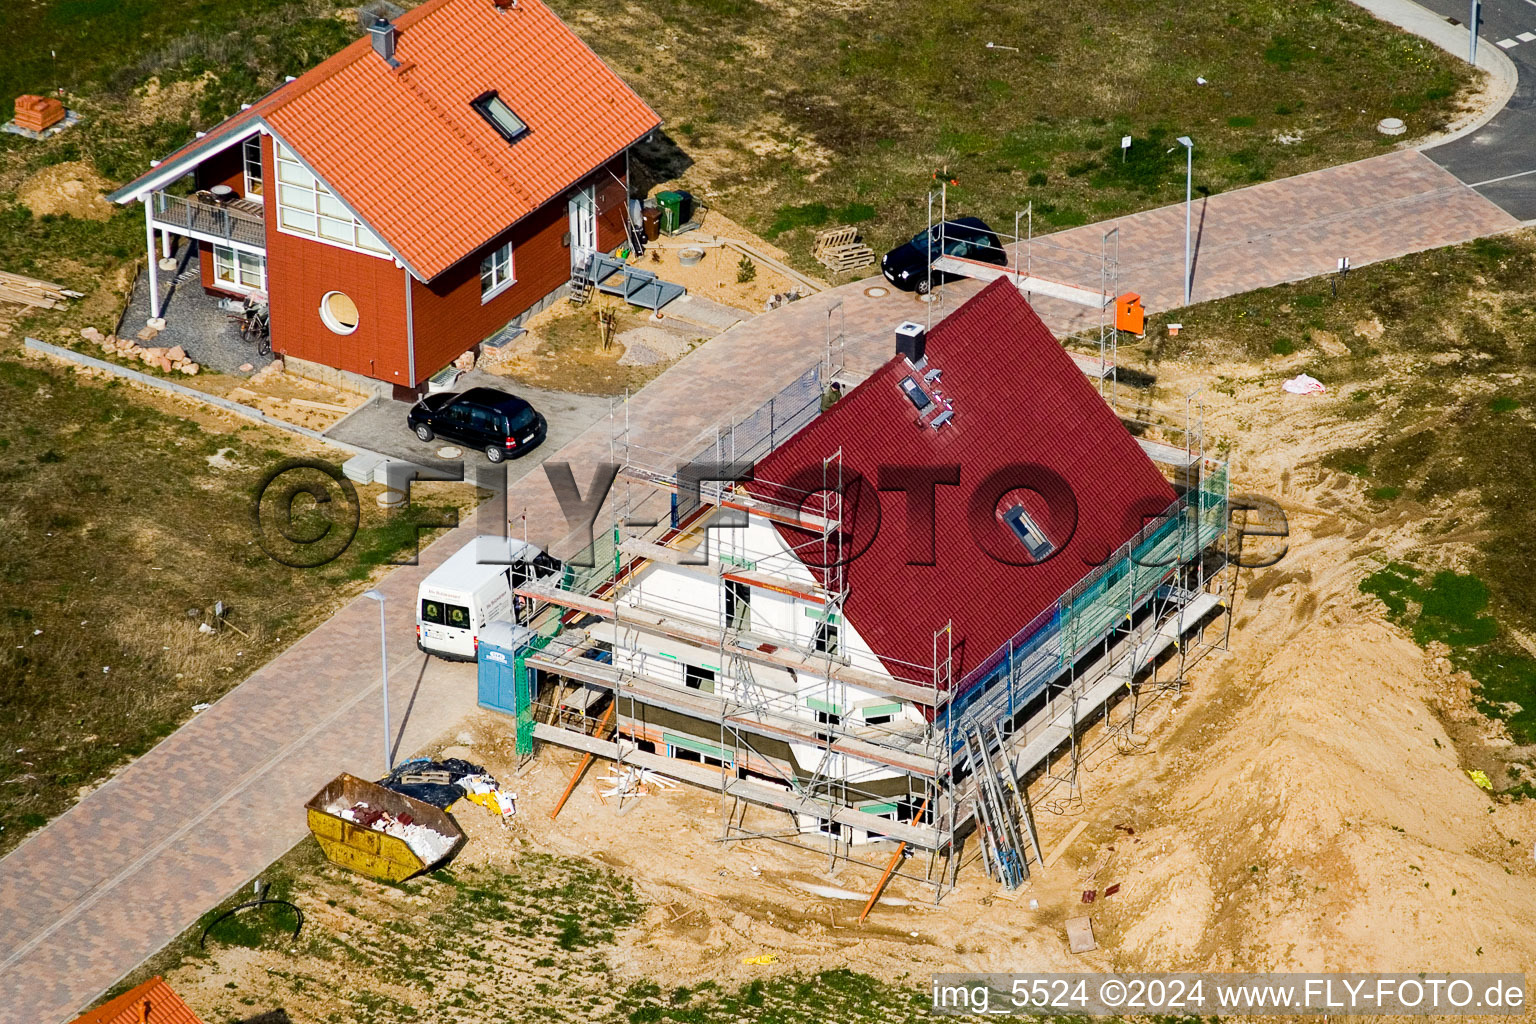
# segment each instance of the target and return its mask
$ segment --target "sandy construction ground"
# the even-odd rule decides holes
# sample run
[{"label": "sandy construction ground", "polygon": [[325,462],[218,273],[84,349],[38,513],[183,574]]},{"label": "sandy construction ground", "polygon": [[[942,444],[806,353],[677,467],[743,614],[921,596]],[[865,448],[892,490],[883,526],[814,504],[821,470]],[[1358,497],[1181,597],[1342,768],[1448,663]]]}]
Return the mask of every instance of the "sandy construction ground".
[{"label": "sandy construction ground", "polygon": [[[609,767],[595,763],[557,821],[547,817],[578,757],[546,746],[531,769],[514,781],[510,721],[488,712],[444,743],[492,768],[519,796],[519,812],[506,829],[472,807],[458,816],[473,838],[454,871],[482,865],[516,873],[530,852],[598,860],[632,881],[649,910],[621,933],[607,966],[620,978],[686,986],[704,977],[736,985],[767,975],[846,968],[917,988],[936,970],[1411,970],[1524,971],[1536,962],[1536,805],[1498,802],[1470,782],[1452,733],[1479,730],[1465,682],[1384,618],[1357,584],[1381,560],[1423,543],[1413,522],[1367,515],[1354,478],[1319,468],[1320,454],[1349,441],[1361,424],[1331,419],[1326,403],[1280,393],[1272,366],[1206,404],[1206,436],[1234,439],[1235,489],[1278,496],[1290,514],[1289,552],[1273,567],[1243,571],[1236,584],[1229,653],[1214,652],[1197,663],[1183,691],[1162,693],[1138,718],[1139,743],[1102,742],[1085,761],[1080,801],[1041,791],[1036,804],[1047,852],[1084,823],[1057,862],[1016,894],[1002,894],[973,861],[963,866],[959,889],[935,907],[921,857],[911,858],[865,926],[856,917],[888,854],[868,854],[828,875],[826,854],[764,841],[722,843],[719,799],[686,785],[617,803],[599,796]],[[297,972],[291,954],[229,949],[207,964],[178,967],[171,978],[195,1006],[223,1006],[231,984],[278,999],[297,1020],[323,1016],[335,967],[318,964]],[[1063,923],[1090,913],[1100,949],[1083,957],[1068,952]],[[1178,395],[1210,368],[1162,365],[1159,388]],[[788,823],[783,814],[753,807],[747,824],[766,829]],[[771,966],[742,963],[767,952],[778,958]]]}]

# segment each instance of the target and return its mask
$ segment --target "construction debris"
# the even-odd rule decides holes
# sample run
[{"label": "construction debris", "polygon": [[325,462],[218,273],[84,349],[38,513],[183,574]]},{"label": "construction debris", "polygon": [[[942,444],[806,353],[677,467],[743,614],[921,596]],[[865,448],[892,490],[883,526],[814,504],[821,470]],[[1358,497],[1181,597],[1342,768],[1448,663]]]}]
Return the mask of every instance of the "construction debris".
[{"label": "construction debris", "polygon": [[425,864],[432,864],[447,856],[457,842],[457,838],[441,834],[427,826],[416,823],[409,813],[394,814],[371,806],[364,800],[337,812],[339,817],[369,829],[402,839]]},{"label": "construction debris", "polygon": [[663,790],[675,788],[679,783],[649,769],[613,766],[602,781],[610,784],[610,788],[601,791],[601,795],[605,797],[617,796],[621,798],[628,796],[644,796],[653,791],[652,786]]},{"label": "construction debris", "polygon": [[0,301],[14,302],[47,309],[55,308],[68,299],[83,297],[81,293],[64,288],[60,285],[38,279],[0,271]]},{"label": "construction debris", "polygon": [[1283,390],[1289,393],[1301,395],[1321,393],[1326,390],[1326,386],[1310,375],[1303,373],[1293,378],[1286,380],[1282,385]]},{"label": "construction debris", "polygon": [[1070,952],[1078,954],[1095,951],[1097,947],[1090,915],[1069,919],[1064,923]]}]

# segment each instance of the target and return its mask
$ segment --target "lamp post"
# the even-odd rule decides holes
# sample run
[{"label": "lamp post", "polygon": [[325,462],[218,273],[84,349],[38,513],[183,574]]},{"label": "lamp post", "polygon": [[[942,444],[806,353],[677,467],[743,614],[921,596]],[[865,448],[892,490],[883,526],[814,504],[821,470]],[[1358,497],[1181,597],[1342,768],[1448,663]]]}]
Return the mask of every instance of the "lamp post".
[{"label": "lamp post", "polygon": [[1469,23],[1469,63],[1475,66],[1476,62],[1480,12],[1480,0],[1471,0],[1471,7]]},{"label": "lamp post", "polygon": [[384,740],[385,746],[386,774],[393,770],[393,748],[390,724],[385,607],[386,596],[376,588],[364,592],[363,596],[378,602],[380,617],[380,645],[382,680]]},{"label": "lamp post", "polygon": [[1188,306],[1191,301],[1192,279],[1192,164],[1193,143],[1189,136],[1181,136],[1176,141],[1186,149],[1187,163],[1186,190],[1186,243],[1184,285],[1184,305]]}]

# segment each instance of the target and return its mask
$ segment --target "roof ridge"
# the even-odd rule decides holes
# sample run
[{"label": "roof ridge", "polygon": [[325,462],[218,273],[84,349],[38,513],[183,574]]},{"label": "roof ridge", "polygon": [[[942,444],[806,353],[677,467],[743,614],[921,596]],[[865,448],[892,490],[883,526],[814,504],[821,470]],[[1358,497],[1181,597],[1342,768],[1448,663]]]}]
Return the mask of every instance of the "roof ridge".
[{"label": "roof ridge", "polygon": [[431,113],[443,123],[494,173],[527,205],[533,206],[533,198],[510,171],[476,141],[470,132],[453,118],[411,74],[409,67],[398,70],[398,76]]}]

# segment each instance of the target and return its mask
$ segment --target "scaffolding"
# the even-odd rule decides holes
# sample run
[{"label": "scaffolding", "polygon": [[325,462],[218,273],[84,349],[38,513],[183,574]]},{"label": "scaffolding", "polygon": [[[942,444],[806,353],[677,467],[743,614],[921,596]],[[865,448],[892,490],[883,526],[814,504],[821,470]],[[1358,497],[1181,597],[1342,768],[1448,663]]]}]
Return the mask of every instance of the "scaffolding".
[{"label": "scaffolding", "polygon": [[[672,776],[719,792],[722,842],[767,839],[821,847],[832,871],[858,857],[854,837],[904,843],[927,855],[923,874],[895,873],[932,884],[936,903],[956,885],[969,835],[988,875],[1016,887],[1042,862],[1029,787],[1078,793],[1086,724],[1104,718],[1096,747],[1112,738],[1132,742],[1138,703],[1179,683],[1225,599],[1212,588],[1224,568],[1229,496],[1226,463],[1206,455],[1196,395],[1187,400],[1179,445],[1159,434],[1161,462],[1171,467],[1177,498],[1101,564],[991,654],[957,677],[952,622],[934,630],[930,665],[907,664],[847,650],[840,639],[853,511],[845,507],[843,452],[835,449],[822,460],[820,488],[806,491],[759,480],[743,485],[750,468],[821,413],[826,380],[842,371],[840,309],[828,313],[826,354],[760,408],[706,433],[678,454],[649,448],[633,435],[626,408],[614,415],[611,448],[620,473],[605,529],[560,573],[517,588],[535,603],[537,637],[518,658],[533,674],[531,736]],[[819,622],[810,643],[753,621],[747,594],[755,589],[790,596]],[[738,547],[733,531],[708,528],[742,515],[792,527],[805,539],[770,557]],[[709,580],[714,604],[688,603],[648,585],[648,569],[658,566]],[[667,643],[713,655],[711,679],[661,671]],[[852,701],[878,698],[921,715],[855,716]],[[748,823],[755,806],[789,813],[789,824]],[[718,464],[720,480],[691,480],[684,467]],[[600,736],[598,709],[611,698],[612,738]],[[1124,704],[1128,713],[1110,721],[1111,704]]]},{"label": "scaffolding", "polygon": [[[996,231],[1002,249],[975,245],[975,236],[947,218],[947,193],[941,189],[938,218],[935,222],[933,197],[930,193],[928,238],[935,257],[929,263],[928,277],[918,290],[929,293],[953,276],[989,282],[1002,278],[1010,279],[1060,339],[1078,338],[1097,345],[1097,356],[1068,350],[1075,363],[1096,382],[1101,395],[1115,408],[1117,404],[1117,343],[1114,304],[1119,292],[1119,232],[1117,226],[1102,234],[1100,252],[1096,254],[1033,235],[1033,202],[1015,213],[1012,234]],[[1097,279],[1097,288],[1081,283]]]}]

